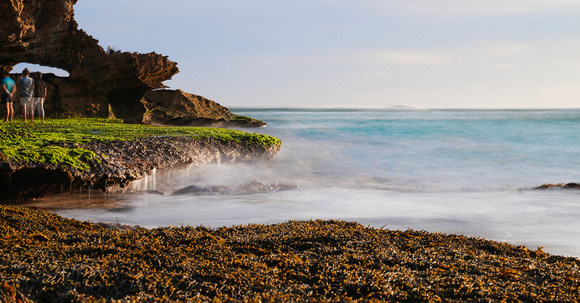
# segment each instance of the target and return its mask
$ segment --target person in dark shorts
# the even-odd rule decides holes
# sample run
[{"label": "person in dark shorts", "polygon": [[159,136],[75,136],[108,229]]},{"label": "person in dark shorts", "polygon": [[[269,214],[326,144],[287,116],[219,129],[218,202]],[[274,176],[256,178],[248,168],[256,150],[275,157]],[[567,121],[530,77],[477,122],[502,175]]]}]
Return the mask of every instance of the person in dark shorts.
[{"label": "person in dark shorts", "polygon": [[1,99],[2,103],[5,105],[6,111],[6,116],[5,121],[12,122],[14,114],[13,103],[13,98],[16,91],[16,86],[14,80],[10,76],[7,70],[2,71],[2,75],[1,86],[2,84]]}]

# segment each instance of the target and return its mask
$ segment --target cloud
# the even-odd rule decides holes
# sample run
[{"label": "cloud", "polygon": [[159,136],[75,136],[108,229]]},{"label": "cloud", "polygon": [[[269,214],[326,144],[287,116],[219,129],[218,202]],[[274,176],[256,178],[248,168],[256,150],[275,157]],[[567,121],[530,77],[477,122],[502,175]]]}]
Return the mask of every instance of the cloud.
[{"label": "cloud", "polygon": [[249,56],[241,58],[237,58],[236,61],[254,66],[278,68],[284,67],[295,68],[333,68],[342,67],[346,68],[369,67],[377,67],[381,68],[387,65],[391,65],[406,67],[415,67],[439,65],[453,63],[454,59],[452,56],[439,54],[439,53],[412,49],[406,50],[402,49],[398,50],[364,50],[342,51],[339,50],[324,52],[304,54],[279,54],[271,56]]},{"label": "cloud", "polygon": [[385,11],[396,14],[418,14],[434,18],[443,17],[454,17],[461,18],[506,15],[514,15],[555,11],[566,12],[572,7],[578,8],[580,0],[476,0],[472,1],[458,0],[446,0],[436,1],[428,0],[380,1],[371,0],[362,2],[370,7],[379,8]]},{"label": "cloud", "polygon": [[504,57],[507,56],[518,56],[523,54],[527,54],[537,49],[537,46],[533,44],[518,43],[509,41],[495,41],[491,42],[487,42],[487,47],[483,47],[483,49],[487,49],[487,51],[491,54]]},{"label": "cloud", "polygon": [[452,57],[431,52],[414,50],[387,50],[385,51],[377,51],[369,53],[369,57],[383,63],[399,65],[416,66],[420,66],[451,63],[454,59]]},{"label": "cloud", "polygon": [[516,65],[512,63],[489,63],[491,64],[487,64],[487,66],[493,69],[507,69],[516,67]]}]

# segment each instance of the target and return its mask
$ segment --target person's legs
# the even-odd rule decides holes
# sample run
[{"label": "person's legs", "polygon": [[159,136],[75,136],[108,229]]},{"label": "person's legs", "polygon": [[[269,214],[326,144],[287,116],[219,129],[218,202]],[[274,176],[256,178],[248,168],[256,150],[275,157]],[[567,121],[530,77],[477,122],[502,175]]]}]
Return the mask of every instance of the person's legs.
[{"label": "person's legs", "polygon": [[7,121],[12,122],[13,120],[14,112],[12,98],[10,98],[10,101],[6,104],[7,112]]},{"label": "person's legs", "polygon": [[11,115],[13,115],[12,97],[11,97],[7,94],[2,94],[1,99],[3,105],[4,105],[6,112],[6,114],[5,121],[10,122],[8,121],[12,121],[12,119]]},{"label": "person's legs", "polygon": [[27,115],[30,110],[31,105],[32,106],[31,102],[32,103],[31,97],[21,97],[21,101],[23,118],[23,119],[25,123],[27,119]]},{"label": "person's legs", "polygon": [[41,118],[43,123],[44,123],[45,112],[43,107],[44,103],[44,98],[39,98],[38,109],[39,113],[38,113]]},{"label": "person's legs", "polygon": [[6,116],[5,121],[9,121],[9,103],[4,102],[4,100],[2,100],[3,102],[1,103],[4,103],[6,112]]},{"label": "person's legs", "polygon": [[27,99],[28,98],[20,96],[20,101],[22,109],[23,119],[25,123],[27,119]]},{"label": "person's legs", "polygon": [[35,111],[37,102],[38,102],[38,98],[31,98],[30,107],[29,105],[30,112],[29,110],[30,114],[31,122],[34,122]]}]

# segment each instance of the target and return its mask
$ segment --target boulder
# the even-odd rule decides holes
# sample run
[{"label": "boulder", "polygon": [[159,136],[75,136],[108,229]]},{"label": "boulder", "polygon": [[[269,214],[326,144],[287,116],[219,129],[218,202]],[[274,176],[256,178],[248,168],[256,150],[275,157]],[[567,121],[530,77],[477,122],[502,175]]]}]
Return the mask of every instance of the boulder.
[{"label": "boulder", "polygon": [[255,127],[266,126],[264,122],[246,117],[235,115],[226,108],[215,102],[203,97],[177,90],[160,89],[147,92],[141,100],[146,110],[142,122],[149,124],[155,124],[181,126],[199,126],[203,125],[222,126],[234,126]]}]

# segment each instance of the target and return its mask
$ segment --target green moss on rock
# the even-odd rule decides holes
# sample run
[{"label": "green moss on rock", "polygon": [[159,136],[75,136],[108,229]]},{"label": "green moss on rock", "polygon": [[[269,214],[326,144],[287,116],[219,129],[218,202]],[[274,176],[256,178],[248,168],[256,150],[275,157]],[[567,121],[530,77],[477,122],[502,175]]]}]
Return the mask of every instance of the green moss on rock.
[{"label": "green moss on rock", "polygon": [[182,136],[202,139],[207,138],[213,138],[224,142],[245,143],[267,147],[281,144],[279,139],[269,136],[227,129],[198,127],[170,127],[130,124],[123,124],[121,120],[115,119],[89,118],[79,118],[75,119],[46,119],[44,124],[31,124],[18,121],[0,124],[0,151],[5,157],[14,161],[44,163],[56,165],[64,165],[81,169],[87,169],[87,162],[95,157],[95,153],[83,148],[84,144],[95,141],[121,141],[154,136]]}]

